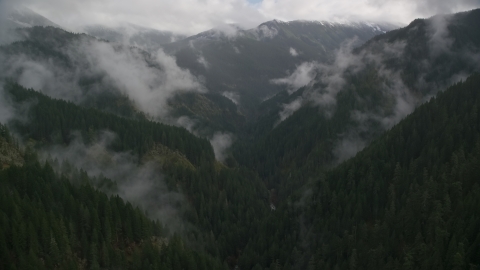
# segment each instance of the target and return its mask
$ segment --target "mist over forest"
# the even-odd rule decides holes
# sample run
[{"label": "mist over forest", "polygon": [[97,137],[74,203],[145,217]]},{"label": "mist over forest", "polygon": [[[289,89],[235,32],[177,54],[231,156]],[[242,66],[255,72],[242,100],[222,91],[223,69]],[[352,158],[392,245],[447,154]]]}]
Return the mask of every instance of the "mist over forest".
[{"label": "mist over forest", "polygon": [[339,1],[336,5],[312,0],[233,0],[228,2],[187,0],[173,2],[142,0],[134,5],[128,1],[22,1],[0,0],[0,269],[432,269],[480,269],[480,169],[480,31],[480,4],[477,0],[447,1]]}]

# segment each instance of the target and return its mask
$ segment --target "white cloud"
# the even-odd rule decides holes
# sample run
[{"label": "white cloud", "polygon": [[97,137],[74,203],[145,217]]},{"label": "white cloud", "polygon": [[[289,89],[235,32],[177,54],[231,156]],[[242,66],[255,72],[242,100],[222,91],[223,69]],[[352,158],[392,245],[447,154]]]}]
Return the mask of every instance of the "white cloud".
[{"label": "white cloud", "polygon": [[[155,219],[159,219],[174,232],[182,232],[188,224],[182,220],[181,205],[185,203],[183,195],[177,192],[170,191],[166,185],[159,165],[152,161],[140,164],[138,164],[138,157],[129,152],[113,152],[109,150],[109,147],[114,141],[117,135],[109,131],[105,131],[96,136],[98,137],[92,144],[86,145],[79,133],[75,133],[71,134],[74,139],[68,146],[60,145],[56,145],[43,148],[39,151],[41,155],[64,162],[67,161],[78,169],[86,171],[88,175],[96,177],[103,176],[115,182],[118,189],[114,192],[124,199],[139,207],[143,210],[147,210],[150,216]],[[112,192],[112,190],[107,190],[107,192]]]},{"label": "white cloud", "polygon": [[194,132],[194,129],[197,123],[196,121],[192,119],[187,116],[180,116],[176,121],[176,125],[183,127],[189,131],[190,132]]},{"label": "white cloud", "polygon": [[462,11],[480,7],[480,2],[476,0],[360,0],[339,0],[335,1],[321,0],[264,0],[260,3],[254,5],[245,0],[188,0],[166,1],[144,0],[131,1],[125,0],[21,0],[29,7],[59,24],[73,30],[84,24],[100,24],[113,25],[125,21],[162,30],[169,30],[180,33],[193,34],[213,28],[219,25],[234,23],[247,27],[253,27],[267,20],[278,19],[286,21],[299,19],[310,20],[333,20],[337,21],[352,20],[387,21],[391,22],[408,23],[416,18],[424,18],[440,13],[448,13]]},{"label": "white cloud", "polygon": [[208,69],[209,68],[209,64],[206,59],[205,59],[203,55],[201,55],[197,60],[197,62],[201,64],[205,69]]},{"label": "white cloud", "polygon": [[277,29],[274,27],[269,27],[266,25],[262,25],[258,27],[254,29],[253,28],[253,32],[257,37],[259,39],[271,39],[275,37],[278,33],[278,29]]},{"label": "white cloud", "polygon": [[238,93],[232,92],[230,92],[226,91],[228,92],[223,92],[222,95],[227,98],[231,100],[234,103],[238,105],[240,99],[240,95]]},{"label": "white cloud", "polygon": [[288,92],[292,93],[298,90],[298,89],[307,85],[313,80],[316,74],[315,69],[318,64],[315,62],[304,62],[298,66],[294,72],[288,76],[284,78],[280,78],[271,80],[272,83],[277,84],[284,84],[289,87]]},{"label": "white cloud", "polygon": [[298,56],[298,53],[294,48],[290,47],[289,53],[294,57]]},{"label": "white cloud", "polygon": [[303,100],[304,101],[302,97],[298,97],[298,98],[291,102],[292,103],[284,104],[282,106],[283,108],[281,112],[279,112],[280,119],[275,124],[275,126],[279,124],[279,123],[283,121],[290,116],[295,112],[300,109],[303,104]]},{"label": "white cloud", "polygon": [[[190,71],[177,66],[175,58],[165,54],[161,49],[155,55],[147,55],[139,49],[114,46],[109,43],[87,40],[80,41],[58,50],[62,53],[69,55],[76,66],[71,68],[60,65],[55,61],[50,59],[35,59],[26,55],[17,57],[12,57],[0,54],[0,77],[16,77],[20,84],[28,88],[32,88],[52,97],[80,103],[89,95],[108,88],[117,89],[135,103],[136,108],[155,118],[162,119],[168,116],[170,109],[166,101],[178,93],[191,92],[203,93],[207,91],[200,79],[192,75]],[[86,94],[78,84],[82,76],[92,76],[101,78],[101,82],[99,82],[91,89]],[[100,90],[97,86],[102,86]]]},{"label": "white cloud", "polygon": [[233,141],[233,137],[231,134],[227,133],[218,132],[213,135],[213,136],[210,142],[214,150],[215,156],[217,160],[223,162],[227,156],[226,150],[231,146]]},{"label": "white cloud", "polygon": [[152,68],[148,62],[143,59],[141,53],[134,50],[126,50],[122,52],[116,51],[109,43],[93,42],[95,43],[80,47],[86,51],[85,55],[88,57],[92,67],[96,67],[100,73],[102,72],[106,73],[111,83],[116,86],[125,94],[129,96],[141,110],[153,116],[160,117],[165,116],[168,112],[167,100],[179,91],[191,91],[204,92],[205,90],[196,77],[187,70],[182,69],[176,65],[176,61],[173,57],[166,55],[163,51],[159,50],[152,60],[154,65],[158,65],[160,69]]}]

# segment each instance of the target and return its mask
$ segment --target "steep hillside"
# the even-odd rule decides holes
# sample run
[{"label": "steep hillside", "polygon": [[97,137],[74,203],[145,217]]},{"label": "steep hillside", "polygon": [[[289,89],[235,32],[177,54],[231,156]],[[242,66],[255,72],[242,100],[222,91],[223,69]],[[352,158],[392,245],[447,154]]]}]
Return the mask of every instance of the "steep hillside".
[{"label": "steep hillside", "polygon": [[[90,182],[101,190],[113,194],[118,194],[143,210],[148,211],[151,218],[164,218],[169,221],[166,225],[170,230],[185,233],[185,240],[194,247],[224,261],[229,258],[229,265],[234,266],[238,257],[238,250],[243,249],[257,229],[263,217],[268,216],[270,211],[269,192],[255,173],[244,168],[228,168],[215,161],[213,150],[209,142],[190,133],[186,129],[160,124],[152,121],[127,119],[93,109],[86,109],[65,101],[52,99],[33,90],[28,90],[16,84],[11,83],[4,86],[7,96],[3,97],[11,108],[28,107],[22,118],[13,118],[8,123],[22,139],[53,163],[54,169],[66,176],[78,176],[86,172],[97,178]],[[106,176],[112,181],[103,181]]]},{"label": "steep hillside", "polygon": [[94,189],[90,184],[98,179],[90,178],[84,172],[70,178],[56,174],[49,163],[40,164],[33,152],[27,151],[25,156],[26,164],[22,167],[13,166],[0,172],[0,269],[7,269],[146,269],[173,269],[177,268],[192,269],[226,269],[222,263],[203,253],[187,248],[182,240],[176,235],[170,239],[161,222],[148,219],[140,209],[116,196],[109,196]]},{"label": "steep hillside", "polygon": [[186,38],[186,36],[177,34],[167,31],[161,31],[132,24],[124,24],[123,26],[115,27],[109,27],[98,25],[94,25],[85,27],[85,32],[90,35],[95,37],[113,42],[128,44],[128,45],[138,47],[154,54],[162,45],[174,42]]},{"label": "steep hillside", "polygon": [[277,93],[283,89],[270,81],[283,76],[304,61],[323,61],[329,58],[331,53],[347,40],[356,37],[358,45],[377,35],[394,28],[389,25],[382,26],[362,23],[348,25],[325,22],[296,21],[284,22],[274,20],[264,23],[253,29],[243,30],[235,26],[227,26],[221,29],[214,29],[164,46],[166,52],[175,55],[179,66],[190,69],[194,73],[205,77],[207,86],[212,92],[221,93],[235,101],[243,108],[248,109],[254,108],[260,101],[269,96]]},{"label": "steep hillside", "polygon": [[[76,34],[52,27],[33,27],[15,31],[22,40],[0,47],[0,59],[2,59],[0,79],[10,79],[16,81],[26,87],[34,88],[49,96],[70,101],[83,106],[96,108],[130,118],[147,118],[179,125],[179,117],[188,117],[189,121],[195,123],[198,134],[208,136],[219,130],[234,132],[243,125],[244,119],[232,102],[222,95],[209,92],[199,79],[186,70],[181,69],[173,63],[174,59],[162,53],[151,54],[140,49],[99,40],[85,34]],[[209,108],[188,106],[192,98],[198,103],[208,104]]]},{"label": "steep hillside", "polygon": [[139,120],[127,119],[93,109],[86,109],[76,106],[72,103],[60,100],[55,100],[33,90],[28,90],[17,84],[10,83],[5,85],[7,98],[11,98],[14,104],[31,103],[28,113],[24,115],[29,121],[25,121],[13,119],[11,124],[26,138],[35,140],[41,143],[54,144],[71,144],[74,140],[74,132],[79,131],[87,144],[93,142],[103,130],[111,131],[118,137],[113,141],[111,146],[114,151],[132,151],[142,157],[155,143],[159,143],[175,151],[179,151],[188,158],[191,163],[198,165],[204,162],[208,163],[214,161],[214,154],[210,144],[207,140],[196,137],[185,129],[166,125],[147,120]]},{"label": "steep hillside", "polygon": [[[300,170],[292,174],[290,181],[302,181],[301,177],[307,177],[309,184],[301,191],[287,199],[277,211],[282,212],[264,223],[276,227],[275,233],[259,236],[251,242],[240,259],[240,267],[249,269],[274,265],[292,269],[435,269],[443,268],[454,269],[477,268],[480,264],[478,253],[480,249],[480,218],[475,214],[480,205],[480,172],[478,164],[480,157],[480,122],[478,117],[480,105],[480,74],[469,77],[465,82],[458,83],[420,107],[354,157],[333,169],[314,174]],[[265,250],[265,240],[269,243]]]},{"label": "steep hillside", "polygon": [[271,187],[277,188],[282,185],[300,185],[287,180],[291,172],[303,167],[328,167],[353,156],[370,142],[414,110],[414,108],[454,82],[480,69],[478,58],[480,54],[480,41],[473,25],[480,23],[480,9],[452,15],[437,16],[424,20],[416,20],[407,27],[380,35],[353,51],[346,48],[338,51],[335,59],[329,64],[312,65],[311,72],[316,75],[307,86],[283,92],[260,105],[261,116],[250,130],[252,139],[239,142],[235,152],[239,162],[257,170],[264,177]]}]

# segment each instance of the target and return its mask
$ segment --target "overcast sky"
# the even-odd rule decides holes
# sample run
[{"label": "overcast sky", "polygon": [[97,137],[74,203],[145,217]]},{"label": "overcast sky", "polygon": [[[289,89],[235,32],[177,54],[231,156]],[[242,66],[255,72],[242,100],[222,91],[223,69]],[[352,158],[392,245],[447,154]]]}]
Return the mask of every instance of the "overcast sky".
[{"label": "overcast sky", "polygon": [[133,0],[9,0],[0,0],[16,2],[24,1],[24,5],[45,16],[61,26],[71,30],[78,30],[80,25],[91,24],[98,24],[113,25],[119,22],[128,22],[161,30],[168,30],[185,34],[193,34],[207,30],[221,24],[234,23],[247,27],[253,27],[264,21],[275,19],[286,21],[295,20],[332,20],[336,21],[355,20],[382,21],[406,24],[416,18],[425,18],[440,13],[450,13],[468,10],[480,7],[480,0]]}]

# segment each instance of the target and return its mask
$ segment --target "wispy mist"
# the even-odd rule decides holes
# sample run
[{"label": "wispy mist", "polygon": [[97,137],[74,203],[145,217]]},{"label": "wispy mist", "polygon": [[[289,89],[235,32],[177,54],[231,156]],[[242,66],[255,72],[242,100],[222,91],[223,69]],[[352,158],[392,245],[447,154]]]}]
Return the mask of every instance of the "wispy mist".
[{"label": "wispy mist", "polygon": [[[115,134],[105,131],[99,135],[96,141],[89,145],[85,145],[80,135],[76,134],[72,143],[67,146],[57,145],[41,149],[41,154],[45,157],[49,157],[57,160],[61,163],[67,162],[74,165],[76,168],[85,170],[89,176],[100,177],[105,177],[112,180],[116,183],[117,190],[104,190],[108,193],[114,193],[118,195],[144,210],[148,211],[150,217],[158,219],[172,231],[182,231],[186,225],[181,216],[182,210],[186,203],[184,197],[180,193],[168,190],[158,164],[152,162],[148,162],[139,164],[138,158],[127,152],[119,153],[108,150],[108,147],[115,138]],[[100,183],[93,183],[91,184],[97,185]]]},{"label": "wispy mist", "polygon": [[[302,106],[317,106],[325,117],[330,118],[335,114],[339,93],[346,91],[357,98],[357,103],[361,109],[352,109],[351,125],[342,133],[338,134],[333,153],[339,161],[345,160],[364,148],[372,138],[382,130],[389,129],[413,111],[420,104],[428,100],[439,91],[469,75],[468,70],[479,69],[480,65],[476,60],[480,59],[480,55],[477,51],[471,52],[468,47],[459,50],[451,45],[456,41],[450,34],[449,29],[452,19],[452,15],[436,16],[426,21],[427,54],[423,55],[424,59],[407,59],[419,67],[415,74],[416,80],[405,82],[405,73],[410,70],[403,70],[404,59],[411,56],[406,54],[407,41],[401,39],[394,42],[378,40],[372,41],[364,48],[354,52],[355,40],[346,41],[335,53],[334,59],[328,63],[315,63],[305,62],[287,77],[273,80],[272,83],[288,85],[286,89],[290,94],[305,86],[300,97],[292,97],[289,102],[280,106],[279,119],[275,125],[289,117]],[[438,67],[438,59],[445,56],[452,57],[462,62],[466,68],[449,73],[438,80],[426,80],[432,70],[446,67]],[[367,90],[361,90],[353,81],[364,76],[366,71],[374,74]],[[372,97],[359,91],[375,93],[378,104],[372,104]],[[409,31],[418,31],[416,27]]]},{"label": "wispy mist", "polygon": [[276,122],[275,126],[279,124],[279,123],[283,121],[294,113],[302,107],[304,101],[303,97],[298,97],[298,98],[292,101],[291,103],[285,104],[282,105],[282,111],[279,112],[279,117],[280,117],[279,121]]},{"label": "wispy mist", "polygon": [[[161,50],[151,55],[139,49],[121,46],[86,38],[79,38],[67,46],[55,48],[59,53],[69,57],[67,62],[48,57],[37,57],[30,55],[0,55],[2,76],[16,78],[20,84],[26,87],[35,89],[55,98],[81,103],[91,95],[96,95],[104,91],[115,91],[126,96],[133,101],[138,110],[142,111],[154,118],[161,119],[167,117],[170,110],[167,101],[176,94],[193,91],[203,93],[207,91],[202,82],[188,71],[177,66],[175,58],[167,55]],[[81,85],[84,79],[93,80],[93,84],[88,85],[88,89]]]},{"label": "wispy mist", "polygon": [[233,141],[233,135],[228,133],[216,132],[213,136],[210,141],[211,144],[214,150],[215,156],[217,160],[221,162],[225,161],[225,160],[227,156],[227,152],[228,148],[232,145]]},{"label": "wispy mist", "polygon": [[106,79],[134,101],[138,108],[152,116],[159,117],[163,117],[167,115],[169,109],[166,101],[176,93],[191,91],[205,92],[206,90],[199,80],[188,71],[178,67],[174,58],[165,54],[161,49],[151,58],[145,59],[141,52],[134,49],[126,50],[120,52],[107,43],[94,42],[80,48],[84,53],[92,67],[97,68],[97,73],[104,73],[107,75]]},{"label": "wispy mist", "polygon": [[316,75],[315,69],[319,64],[315,62],[304,62],[296,67],[296,69],[288,76],[284,78],[280,78],[271,80],[272,83],[281,85],[283,84],[288,86],[288,91],[290,94],[307,85],[313,80]]},{"label": "wispy mist", "polygon": [[222,95],[227,98],[231,100],[231,101],[237,105],[239,104],[240,99],[240,95],[237,93],[230,91],[225,91],[227,92],[223,92]]},{"label": "wispy mist", "polygon": [[291,47],[290,46],[289,53],[294,57],[295,57],[299,55],[299,53],[295,50],[297,49],[295,49]]},{"label": "wispy mist", "polygon": [[5,90],[2,82],[0,82],[0,123],[5,124],[9,124],[12,120],[18,121],[24,123],[28,123],[29,119],[27,118],[28,112],[32,106],[36,103],[36,100],[29,101],[20,103],[16,103],[11,100],[11,97]]}]

